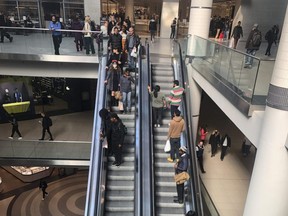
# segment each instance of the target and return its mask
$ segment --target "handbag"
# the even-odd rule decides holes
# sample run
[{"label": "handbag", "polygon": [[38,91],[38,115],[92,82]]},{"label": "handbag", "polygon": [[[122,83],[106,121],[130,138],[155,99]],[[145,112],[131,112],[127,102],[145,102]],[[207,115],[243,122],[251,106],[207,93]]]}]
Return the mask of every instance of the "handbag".
[{"label": "handbag", "polygon": [[122,100],[122,95],[120,91],[115,91],[114,96],[116,100]]},{"label": "handbag", "polygon": [[124,102],[120,101],[118,103],[118,107],[119,111],[123,111],[124,110],[123,103]]},{"label": "handbag", "polygon": [[170,153],[171,147],[170,141],[169,138],[166,142],[164,149],[164,152],[168,153],[169,151]]},{"label": "handbag", "polygon": [[189,180],[190,178],[189,174],[188,173],[184,171],[185,172],[178,173],[180,174],[175,174],[174,179],[176,183],[177,184],[181,184]]}]

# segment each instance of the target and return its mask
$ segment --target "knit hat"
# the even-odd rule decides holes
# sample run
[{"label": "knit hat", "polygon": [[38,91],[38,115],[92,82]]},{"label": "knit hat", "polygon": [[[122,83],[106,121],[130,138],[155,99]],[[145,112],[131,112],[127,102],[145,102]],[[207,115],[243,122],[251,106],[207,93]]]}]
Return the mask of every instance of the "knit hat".
[{"label": "knit hat", "polygon": [[180,152],[180,150],[186,153],[187,152],[187,148],[185,146],[181,146],[179,149]]}]

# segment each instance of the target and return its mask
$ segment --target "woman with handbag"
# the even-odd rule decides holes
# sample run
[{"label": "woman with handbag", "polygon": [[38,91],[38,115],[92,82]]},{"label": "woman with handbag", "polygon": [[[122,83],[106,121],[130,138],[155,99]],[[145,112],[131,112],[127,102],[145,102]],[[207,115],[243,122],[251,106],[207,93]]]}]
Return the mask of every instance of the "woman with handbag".
[{"label": "woman with handbag", "polygon": [[133,78],[133,77],[130,76],[130,73],[128,69],[127,68],[124,72],[124,73],[120,78],[120,91],[122,95],[123,109],[124,107],[124,113],[130,113],[131,111],[131,95],[132,89],[131,84],[135,82]]},{"label": "woman with handbag", "polygon": [[[174,165],[175,171],[175,177],[177,192],[178,197],[173,197],[175,198],[174,201],[176,203],[182,204],[184,199],[184,184],[189,178],[189,174],[187,177],[188,162],[188,158],[187,149],[185,146],[181,146],[179,149],[179,153],[180,157],[179,161]],[[177,176],[182,173],[187,175],[183,175],[183,176],[187,176],[179,181],[178,182]]]},{"label": "woman with handbag", "polygon": [[117,100],[115,98],[115,92],[119,90],[119,85],[121,73],[121,70],[117,63],[117,61],[112,61],[112,63],[108,69],[107,75],[105,81],[103,81],[107,84],[108,94],[111,97],[108,97],[108,106],[110,109],[111,111],[111,106],[117,106],[118,104]]}]

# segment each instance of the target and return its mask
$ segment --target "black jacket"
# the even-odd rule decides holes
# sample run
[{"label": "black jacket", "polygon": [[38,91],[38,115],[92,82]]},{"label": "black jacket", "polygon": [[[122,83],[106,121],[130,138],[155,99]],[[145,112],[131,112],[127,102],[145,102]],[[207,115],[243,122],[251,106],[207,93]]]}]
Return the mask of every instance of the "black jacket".
[{"label": "black jacket", "polygon": [[149,23],[149,31],[157,31],[157,24],[155,20],[153,19],[151,19]]},{"label": "black jacket", "polygon": [[117,34],[111,34],[109,38],[108,45],[109,47],[110,45],[113,51],[114,48],[118,48],[118,51],[121,52],[122,48],[122,37],[119,33]]},{"label": "black jacket", "polygon": [[125,133],[125,129],[123,124],[121,120],[119,119],[118,118],[117,122],[111,122],[111,128],[110,128],[108,136],[111,137],[111,141],[112,145],[115,144],[113,145],[119,144],[123,145],[124,141]]},{"label": "black jacket", "polygon": [[188,167],[188,154],[186,153],[182,155],[181,156],[177,164],[177,169],[176,167],[175,173],[178,174],[182,172],[187,171]]},{"label": "black jacket", "polygon": [[42,117],[42,126],[45,130],[46,129],[50,127],[49,123],[51,121],[48,119],[51,119],[47,116],[43,116],[45,117]]},{"label": "black jacket", "polygon": [[[131,48],[136,47],[137,48],[140,43],[140,39],[138,35],[134,34],[132,38],[132,36],[128,34],[126,40],[126,50],[130,50],[128,49]],[[133,47],[129,47],[129,44],[130,40],[133,40]]]},{"label": "black jacket", "polygon": [[220,135],[219,134],[215,135],[217,134],[211,134],[209,140],[209,144],[214,145],[220,144]]},{"label": "black jacket", "polygon": [[223,146],[224,141],[227,136],[227,146],[230,147],[231,147],[231,138],[227,135],[226,135],[222,137],[221,142],[221,146]]}]

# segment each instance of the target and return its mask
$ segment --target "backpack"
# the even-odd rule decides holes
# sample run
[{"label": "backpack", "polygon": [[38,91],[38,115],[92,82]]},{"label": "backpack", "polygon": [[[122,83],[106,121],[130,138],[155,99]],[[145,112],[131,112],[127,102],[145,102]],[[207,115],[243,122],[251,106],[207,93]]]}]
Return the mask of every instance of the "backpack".
[{"label": "backpack", "polygon": [[251,42],[253,47],[259,47],[261,44],[262,40],[262,36],[260,31],[255,31],[252,37]]},{"label": "backpack", "polygon": [[52,126],[52,119],[49,117],[48,116],[47,121],[49,127]]}]

